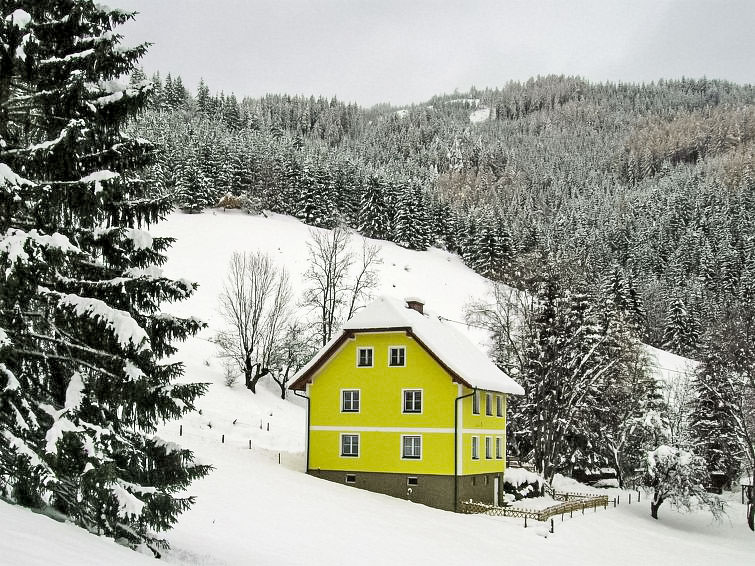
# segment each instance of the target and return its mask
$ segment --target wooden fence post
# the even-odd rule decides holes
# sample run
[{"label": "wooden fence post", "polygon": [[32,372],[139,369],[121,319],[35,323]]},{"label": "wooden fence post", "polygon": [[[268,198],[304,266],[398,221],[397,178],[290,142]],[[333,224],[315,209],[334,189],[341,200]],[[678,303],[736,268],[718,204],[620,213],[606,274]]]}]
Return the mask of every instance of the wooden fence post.
[{"label": "wooden fence post", "polygon": [[179,428],[179,436],[183,436],[182,435],[183,428],[182,423]]},{"label": "wooden fence post", "polygon": [[224,443],[224,433],[221,437],[221,443]]},{"label": "wooden fence post", "polygon": [[250,438],[248,442],[249,446],[249,450],[251,450],[252,446],[251,440]]},{"label": "wooden fence post", "polygon": [[524,528],[527,528],[527,517],[525,514],[524,519]]},{"label": "wooden fence post", "polygon": [[552,518],[551,519],[551,525],[550,532],[553,533],[554,533],[554,522]]}]

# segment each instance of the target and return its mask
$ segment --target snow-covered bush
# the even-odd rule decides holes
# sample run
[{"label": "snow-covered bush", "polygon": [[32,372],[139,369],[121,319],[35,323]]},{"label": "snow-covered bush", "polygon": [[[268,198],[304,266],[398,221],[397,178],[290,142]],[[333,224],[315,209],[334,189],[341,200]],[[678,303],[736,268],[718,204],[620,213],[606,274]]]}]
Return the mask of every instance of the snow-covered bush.
[{"label": "snow-covered bush", "polygon": [[716,519],[720,518],[724,512],[723,503],[718,497],[707,492],[704,486],[708,481],[707,465],[704,459],[680,448],[663,445],[648,453],[645,468],[645,484],[653,489],[653,497],[651,501],[651,516],[657,520],[658,509],[664,501],[668,500],[680,511],[690,511],[695,508],[708,509]]},{"label": "snow-covered bush", "polygon": [[[517,501],[526,498],[538,497],[541,496],[542,487],[545,482],[543,478],[535,473],[522,468],[506,468],[504,475],[504,493],[508,495],[513,496],[513,500]],[[507,503],[511,498],[504,497]]]}]

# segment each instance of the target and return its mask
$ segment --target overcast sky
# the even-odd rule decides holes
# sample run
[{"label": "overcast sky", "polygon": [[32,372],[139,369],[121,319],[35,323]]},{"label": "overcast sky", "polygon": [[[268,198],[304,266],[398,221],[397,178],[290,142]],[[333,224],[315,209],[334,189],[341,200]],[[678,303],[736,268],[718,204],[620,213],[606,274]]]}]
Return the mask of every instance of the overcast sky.
[{"label": "overcast sky", "polygon": [[476,87],[501,87],[508,81],[551,73],[583,76],[591,80],[649,81],[664,78],[695,77],[722,78],[745,83],[755,83],[755,0],[463,0],[108,0],[109,5],[139,11],[136,21],[122,28],[127,45],[149,40],[154,44],[143,61],[145,71],[180,74],[192,92],[202,76],[213,91],[256,96],[270,92],[331,96],[365,105],[386,102],[400,105],[424,101],[433,95]]}]

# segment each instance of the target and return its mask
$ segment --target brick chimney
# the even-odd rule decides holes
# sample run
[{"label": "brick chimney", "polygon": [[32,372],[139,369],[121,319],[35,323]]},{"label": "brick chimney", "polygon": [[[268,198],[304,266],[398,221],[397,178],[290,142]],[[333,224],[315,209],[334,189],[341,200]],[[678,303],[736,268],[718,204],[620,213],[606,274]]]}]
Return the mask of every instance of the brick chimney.
[{"label": "brick chimney", "polygon": [[421,299],[414,297],[410,297],[405,299],[408,308],[413,309],[423,315],[423,311],[424,303]]}]

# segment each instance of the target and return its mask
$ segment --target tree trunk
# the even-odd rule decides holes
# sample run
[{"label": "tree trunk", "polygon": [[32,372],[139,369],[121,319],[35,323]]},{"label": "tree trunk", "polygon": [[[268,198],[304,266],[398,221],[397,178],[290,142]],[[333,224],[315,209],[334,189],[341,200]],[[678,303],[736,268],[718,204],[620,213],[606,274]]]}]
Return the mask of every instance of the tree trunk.
[{"label": "tree trunk", "polygon": [[252,382],[253,376],[253,369],[254,367],[249,357],[246,357],[244,368],[245,386],[249,389],[255,394],[255,389],[254,385],[256,385]]},{"label": "tree trunk", "polygon": [[258,363],[255,367],[255,373],[249,384],[249,387],[252,392],[256,394],[256,386],[260,379],[270,372],[268,368],[262,368]]},{"label": "tree trunk", "polygon": [[658,518],[658,510],[665,499],[654,494],[653,498],[651,502],[651,517],[657,520]]}]

